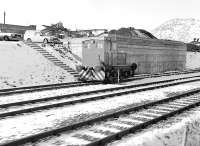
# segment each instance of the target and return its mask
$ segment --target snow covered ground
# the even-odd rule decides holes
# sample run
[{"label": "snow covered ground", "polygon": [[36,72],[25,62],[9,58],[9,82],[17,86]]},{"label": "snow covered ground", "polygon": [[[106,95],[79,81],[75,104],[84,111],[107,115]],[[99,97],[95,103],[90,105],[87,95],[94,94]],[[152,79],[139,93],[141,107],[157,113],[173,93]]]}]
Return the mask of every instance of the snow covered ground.
[{"label": "snow covered ground", "polygon": [[[8,140],[14,139],[41,132],[59,127],[65,126],[70,124],[103,114],[125,108],[127,107],[136,105],[147,102],[151,100],[155,100],[165,98],[174,93],[175,92],[180,92],[196,88],[200,86],[200,82],[191,83],[187,84],[179,85],[172,87],[160,89],[157,89],[153,91],[147,91],[139,93],[125,95],[118,97],[114,97],[109,99],[105,99],[86,103],[71,105],[73,106],[67,106],[39,112],[32,113],[21,115],[14,117],[10,117],[0,120],[0,131],[5,131],[0,133],[0,144]],[[112,102],[112,107],[111,105]]]},{"label": "snow covered ground", "polygon": [[[200,107],[192,109],[176,116],[168,119],[159,123],[152,125],[140,131],[133,134],[130,134],[117,141],[105,145],[108,146],[199,146],[200,139],[199,138],[200,128],[199,123],[200,115]],[[113,121],[108,121],[102,125],[100,124],[94,125],[89,127],[90,130],[86,130],[86,128],[82,128],[77,132],[68,132],[64,133],[59,136],[52,138],[44,139],[39,142],[34,143],[35,146],[58,146],[55,144],[70,145],[81,145],[88,144],[90,141],[73,137],[73,135],[80,134],[84,134],[89,135],[93,137],[100,138],[106,137],[106,134],[100,134],[91,130],[97,129],[105,131],[106,130],[114,132],[119,132],[120,130],[116,128],[112,127],[108,127],[102,126],[108,123],[112,123],[112,125],[128,128],[132,126],[121,123],[117,123],[113,118]],[[121,116],[121,120],[124,119],[124,121],[130,121]],[[28,144],[25,146],[32,146],[33,144]]]},{"label": "snow covered ground", "polygon": [[92,85],[88,86],[74,87],[63,89],[59,89],[43,91],[30,93],[19,94],[6,96],[2,96],[0,99],[0,104],[4,104],[8,103],[17,102],[23,101],[36,99],[41,98],[51,97],[56,96],[70,94],[76,93],[89,91],[96,90],[105,89],[109,88],[118,87],[122,85],[131,85],[131,84],[135,85],[150,82],[160,81],[163,80],[174,79],[182,77],[188,77],[192,75],[195,76],[200,75],[200,73],[193,73],[189,75],[188,74],[178,75],[168,76],[149,78],[132,81],[127,83],[115,84],[108,84]]},{"label": "snow covered ground", "polygon": [[[186,84],[179,85],[165,89],[158,89],[153,91],[147,91],[140,93],[130,94],[112,98],[70,106],[67,106],[44,111],[10,117],[4,119],[0,119],[0,143],[10,140],[41,132],[58,127],[64,126],[93,117],[99,116],[105,112],[107,113],[127,107],[136,105],[154,100],[165,98],[176,92],[180,92],[200,87],[200,82]],[[25,45],[21,42],[0,42],[0,88],[6,88],[24,86],[43,84],[57,83],[74,81],[75,80],[72,76],[62,69],[56,66],[45,58],[42,55],[31,48]],[[157,127],[151,128],[146,130],[145,133],[141,133],[134,135],[130,135],[126,137],[121,141],[109,144],[110,145],[115,145],[152,146],[156,145],[161,146],[167,145],[168,146],[182,146],[181,143],[185,125],[189,125],[189,133],[191,133],[188,137],[188,145],[200,145],[198,138],[200,131],[199,125],[200,113],[198,108],[191,116],[184,120],[180,120],[172,126],[171,125],[163,128]],[[95,86],[92,86],[76,88],[60,89],[49,91],[38,92],[33,94],[27,94],[3,97],[0,98],[0,104],[39,98],[43,98],[51,96],[60,95],[97,89],[108,88],[121,85],[99,85]],[[187,58],[186,65],[187,69],[200,68],[199,58],[200,60],[200,53],[191,52],[187,52]],[[148,79],[134,81],[128,84],[135,84],[169,78],[175,78],[176,76],[169,77],[147,78]],[[51,48],[47,47],[46,49],[50,52],[54,53]],[[197,131],[196,132],[192,126],[197,127]],[[188,75],[176,75],[184,77]],[[58,56],[61,54],[55,53]],[[196,75],[200,73],[193,73]],[[191,143],[193,139],[194,143]]]},{"label": "snow covered ground", "polygon": [[[75,81],[74,77],[59,67],[54,65],[53,63],[44,57],[39,53],[26,45],[22,42],[7,42],[1,41],[0,44],[0,69],[1,67],[0,74],[0,88],[5,88],[25,86],[44,84],[57,83]],[[64,56],[57,51],[54,50],[56,49],[48,46],[45,49],[64,62],[66,62],[70,67],[75,68],[75,64],[76,65],[81,63],[73,57],[73,55],[68,54],[66,55],[70,58],[64,58],[65,54]],[[186,68],[189,69],[199,68],[200,66],[199,60],[200,58],[200,53],[196,52],[187,52],[186,64]]]},{"label": "snow covered ground", "polygon": [[0,88],[8,88],[13,87],[26,86],[44,84],[57,83],[75,81],[74,77],[61,68],[56,66],[51,62],[49,61],[39,53],[26,45],[22,42],[7,42],[1,41],[0,44],[0,69],[1,67],[0,74]]},{"label": "snow covered ground", "polygon": [[107,146],[199,146],[200,144],[200,137],[199,139],[200,131],[200,107],[199,107],[192,109],[177,116],[171,118],[166,121],[164,121],[149,127],[141,132],[136,132],[138,133],[128,135],[122,138],[121,140],[113,142],[114,143],[107,144]]},{"label": "snow covered ground", "polygon": [[[40,106],[49,105],[60,103],[68,102],[76,100],[86,99],[91,98],[95,98],[96,96],[95,94],[92,94],[88,95],[84,95],[76,97],[77,96],[62,98],[64,99],[56,100],[54,98],[54,100],[39,102],[40,103],[29,104],[18,106],[13,106],[9,108],[4,109],[0,109],[0,114],[3,113],[13,111],[24,109],[36,107]],[[96,88],[97,89],[111,88],[115,86],[115,87],[118,85],[94,85],[93,87],[91,86],[88,88],[83,87],[83,89],[82,91],[86,91],[84,89],[89,90],[89,89],[91,90]],[[121,89],[114,91],[104,92],[98,93],[98,97],[99,96],[110,94],[117,93],[121,92],[130,91],[130,89]],[[24,96],[22,96],[26,98],[19,100],[20,101],[28,100],[34,98],[35,100],[35,93],[34,95],[33,93],[31,97],[30,95],[31,95],[30,93],[29,96]],[[7,98],[9,99],[10,98],[10,102],[4,102],[5,103],[12,103],[15,101],[13,100],[19,99],[14,96],[11,97],[11,98],[5,97],[3,98],[7,101]],[[136,87],[132,89],[135,90],[136,90],[144,88],[153,87],[156,85],[148,85],[150,86],[140,87]],[[171,83],[175,83],[180,81],[173,81],[175,82],[171,82]],[[49,96],[46,97],[52,97],[52,95],[50,93]],[[40,96],[37,98],[45,98]],[[76,90],[73,92],[77,93]],[[199,77],[195,79],[200,79]],[[72,91],[74,90],[70,90],[68,91]],[[160,85],[164,84],[162,83],[163,84],[158,84]],[[80,87],[79,90],[81,89]],[[66,90],[68,89],[63,89]],[[63,91],[63,93],[62,96],[64,93]],[[1,100],[3,99],[2,97]],[[19,95],[18,97],[20,97]]]},{"label": "snow covered ground", "polygon": [[99,85],[91,85],[87,86],[75,87],[60,89],[50,90],[37,92],[31,93],[18,94],[14,95],[2,96],[0,99],[0,104],[3,104],[17,102],[31,100],[44,98],[57,96],[69,94],[84,92],[88,91],[104,89],[111,88],[119,86],[120,85],[114,85],[110,84],[104,85],[105,84],[101,84]]}]

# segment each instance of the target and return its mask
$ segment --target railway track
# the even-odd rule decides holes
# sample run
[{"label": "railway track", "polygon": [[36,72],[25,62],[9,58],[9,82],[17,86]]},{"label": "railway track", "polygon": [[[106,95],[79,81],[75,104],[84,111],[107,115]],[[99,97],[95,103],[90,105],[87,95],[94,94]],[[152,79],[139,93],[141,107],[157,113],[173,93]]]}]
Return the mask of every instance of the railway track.
[{"label": "railway track", "polygon": [[19,87],[15,88],[1,89],[0,92],[0,96],[4,96],[14,94],[18,94],[34,92],[48,90],[58,89],[74,87],[84,86],[97,84],[101,84],[102,82],[95,81],[95,82],[89,81],[85,82],[82,82],[78,81],[80,82],[73,82],[65,83],[53,84],[41,85],[35,86]]},{"label": "railway track", "polygon": [[[128,108],[111,113],[102,115],[98,117],[90,119],[70,125],[56,129],[33,135],[19,139],[14,140],[6,143],[2,143],[1,146],[16,146],[25,144],[34,145],[38,143],[46,142],[54,140],[55,143],[60,143],[63,145],[67,145],[74,146],[72,145],[101,146],[114,140],[119,139],[125,135],[136,132],[137,130],[145,128],[145,127],[158,122],[174,115],[190,109],[200,105],[200,88],[198,88],[160,100],[137,106]],[[38,141],[42,139],[42,141]]]},{"label": "railway track", "polygon": [[[26,93],[35,92],[49,90],[58,89],[74,87],[84,86],[91,85],[101,84],[103,82],[97,81],[90,81],[84,82],[78,81],[80,82],[76,82],[62,83],[56,84],[40,85],[34,86],[20,87],[5,89],[1,89],[0,92],[0,96],[3,96],[15,94],[19,94]],[[184,74],[188,74],[193,73],[200,72],[199,70],[187,70],[189,71],[177,72],[171,72],[159,74],[150,74],[136,75],[135,77],[131,78],[121,81],[122,82],[127,82],[136,80],[141,79],[155,77],[166,76],[175,75]]]},{"label": "railway track", "polygon": [[179,71],[170,72],[160,73],[150,74],[146,74],[136,75],[132,78],[125,79],[120,82],[127,82],[136,80],[140,79],[149,78],[156,77],[167,76],[176,75],[187,74],[200,72],[200,70],[196,69],[192,70],[187,70],[179,72]]},{"label": "railway track", "polygon": [[52,109],[50,108],[60,107],[68,105],[74,105],[72,104],[82,103],[86,102],[93,101],[120,96],[138,92],[146,91],[155,89],[160,88],[161,88],[187,83],[198,81],[200,81],[200,76],[191,76],[193,77],[189,77],[174,79],[172,79],[161,81],[152,82],[135,85],[127,85],[119,87],[115,87],[107,89],[96,90],[77,93],[58,96],[52,97],[43,98],[23,101],[4,104],[0,104],[0,118],[3,118],[9,116],[14,116],[20,114],[28,113],[32,113],[41,110]]}]

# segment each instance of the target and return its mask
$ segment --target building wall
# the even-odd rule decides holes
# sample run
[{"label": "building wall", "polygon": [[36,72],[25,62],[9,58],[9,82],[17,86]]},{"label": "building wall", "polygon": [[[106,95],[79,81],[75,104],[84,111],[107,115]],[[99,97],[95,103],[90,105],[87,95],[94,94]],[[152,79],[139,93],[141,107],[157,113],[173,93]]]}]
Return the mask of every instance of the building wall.
[{"label": "building wall", "polygon": [[36,25],[23,26],[19,25],[5,24],[1,24],[0,22],[0,28],[1,32],[16,33],[24,34],[26,30],[36,30]]}]

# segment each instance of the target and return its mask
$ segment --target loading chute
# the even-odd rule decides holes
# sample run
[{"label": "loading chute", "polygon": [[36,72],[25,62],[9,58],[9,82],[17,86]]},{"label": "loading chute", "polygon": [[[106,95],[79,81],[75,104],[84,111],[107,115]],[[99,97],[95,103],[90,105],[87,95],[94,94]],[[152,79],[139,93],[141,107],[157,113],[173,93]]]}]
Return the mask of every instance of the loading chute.
[{"label": "loading chute", "polygon": [[92,29],[80,30],[82,29],[78,30],[71,30],[67,28],[64,27],[62,22],[58,22],[60,23],[53,24],[49,26],[47,25],[43,25],[45,28],[40,32],[47,34],[57,36],[61,34],[65,35],[67,37],[91,37],[98,36],[100,34],[109,32],[105,29]]}]

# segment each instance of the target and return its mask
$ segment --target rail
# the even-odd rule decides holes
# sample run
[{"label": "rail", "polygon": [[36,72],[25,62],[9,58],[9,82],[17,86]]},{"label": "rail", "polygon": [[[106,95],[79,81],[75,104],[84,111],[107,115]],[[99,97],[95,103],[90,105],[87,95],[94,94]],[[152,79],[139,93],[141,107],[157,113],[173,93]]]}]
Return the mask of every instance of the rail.
[{"label": "rail", "polygon": [[[104,115],[84,121],[52,130],[41,133],[34,135],[29,136],[19,139],[15,140],[5,143],[1,144],[1,146],[16,146],[32,142],[34,143],[40,139],[52,136],[59,136],[66,133],[62,133],[70,130],[74,130],[78,131],[80,127],[85,127],[86,131],[88,128],[90,131],[94,131],[98,124],[102,124],[102,122],[105,123],[104,126],[111,126],[112,128],[112,124],[106,123],[108,121],[109,123],[109,120],[113,121],[113,117],[116,122],[121,121],[122,121],[121,116],[127,118],[131,119],[134,121],[140,121],[138,122],[132,122],[132,124],[127,124],[127,127],[123,127],[119,128],[118,126],[118,132],[113,132],[115,133],[110,132],[109,134],[102,138],[95,138],[95,135],[92,140],[87,138],[92,136],[87,136],[87,132],[84,134],[86,135],[76,132],[70,136],[75,137],[81,139],[87,140],[88,142],[87,144],[83,144],[81,145],[94,146],[99,146],[120,138],[121,137],[130,133],[134,133],[135,131],[139,129],[143,129],[145,127],[175,115],[191,108],[193,108],[200,105],[200,99],[191,95],[199,94],[200,93],[200,89],[194,89],[171,97],[141,105],[133,107],[132,107],[112,113]],[[146,118],[139,118],[144,116],[144,112],[156,110],[158,111],[160,108],[160,115],[154,116],[155,117],[150,116],[152,112],[150,112],[146,116]],[[92,126],[86,126],[88,125],[94,125]],[[113,127],[115,127],[116,128],[117,127],[113,125]],[[49,138],[50,139],[54,137]],[[96,123],[95,125],[93,124]]]}]

